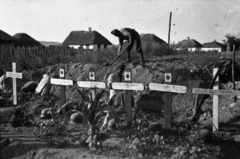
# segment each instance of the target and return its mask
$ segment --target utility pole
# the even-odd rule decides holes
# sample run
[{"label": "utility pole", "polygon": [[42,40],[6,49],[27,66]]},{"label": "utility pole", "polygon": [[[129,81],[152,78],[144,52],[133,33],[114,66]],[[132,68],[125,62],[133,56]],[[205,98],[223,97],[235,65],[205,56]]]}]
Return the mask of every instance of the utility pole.
[{"label": "utility pole", "polygon": [[170,54],[170,36],[171,28],[171,24],[172,12],[170,12],[169,26],[168,39],[168,54]]}]

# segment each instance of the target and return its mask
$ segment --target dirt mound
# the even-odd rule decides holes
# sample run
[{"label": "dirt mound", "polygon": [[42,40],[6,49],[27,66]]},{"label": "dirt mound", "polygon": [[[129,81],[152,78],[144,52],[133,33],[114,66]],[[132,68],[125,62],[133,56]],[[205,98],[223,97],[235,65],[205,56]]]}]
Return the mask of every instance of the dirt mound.
[{"label": "dirt mound", "polygon": [[[49,122],[48,127],[42,124],[42,126],[19,127],[15,128],[5,125],[1,125],[0,129],[2,138],[8,138],[10,142],[8,146],[4,147],[1,151],[5,158],[11,158],[15,157],[24,158],[66,158],[103,158],[107,156],[107,158],[124,158],[128,156],[151,158],[151,154],[157,158],[161,156],[165,158],[185,158],[221,158],[240,156],[238,151],[239,145],[235,141],[239,141],[239,101],[232,106],[232,97],[221,98],[219,112],[220,130],[224,130],[222,134],[214,134],[211,143],[204,143],[198,137],[197,133],[202,127],[212,130],[212,98],[210,97],[206,100],[203,106],[204,113],[201,119],[193,128],[189,128],[176,122],[185,119],[191,115],[195,100],[195,95],[192,94],[192,88],[203,87],[207,87],[212,78],[211,71],[199,67],[193,62],[186,62],[180,59],[169,59],[156,61],[152,60],[143,65],[135,64],[129,64],[125,66],[131,69],[133,82],[142,83],[146,86],[151,82],[158,83],[164,83],[164,72],[172,72],[173,79],[172,83],[176,85],[182,85],[187,86],[188,90],[186,94],[173,94],[173,128],[169,130],[164,127],[164,114],[163,110],[164,102],[164,93],[146,89],[143,91],[133,91],[137,109],[135,109],[136,119],[133,123],[133,128],[123,133],[110,132],[108,138],[103,143],[103,149],[93,155],[89,150],[79,145],[86,132],[80,127],[68,125],[66,131],[62,132],[62,136],[51,135],[58,134],[57,126],[55,121]],[[59,67],[65,67],[66,79],[88,81],[89,71],[91,68],[95,69],[97,81],[106,81],[109,75],[114,72],[114,66],[104,66],[96,64],[87,64],[73,63],[75,64],[58,65],[50,66],[40,70],[26,71],[23,72],[24,81],[28,81],[33,80],[37,81],[41,80],[43,74],[47,72],[57,74],[59,74]],[[42,109],[49,106],[51,102],[42,103],[40,96],[30,94],[19,96],[21,107],[32,109],[37,108]],[[67,93],[67,101],[71,100],[79,104],[80,98],[78,93],[71,87],[66,87]],[[163,127],[162,133],[147,133],[145,129],[153,122],[159,122]],[[39,111],[35,111],[37,115],[33,117],[35,125],[40,125]],[[52,90],[55,95],[59,97],[59,86],[54,86]],[[227,83],[222,86],[222,88],[231,89],[233,84]],[[230,143],[229,138],[236,140]],[[8,115],[8,111],[6,109],[4,113]],[[41,140],[48,141],[42,144]],[[49,148],[49,140],[52,145]],[[46,132],[49,136],[43,135]],[[15,154],[10,152],[15,150]],[[37,133],[39,138],[35,137]],[[17,142],[13,138],[18,139]],[[58,106],[58,103],[53,106]]]}]

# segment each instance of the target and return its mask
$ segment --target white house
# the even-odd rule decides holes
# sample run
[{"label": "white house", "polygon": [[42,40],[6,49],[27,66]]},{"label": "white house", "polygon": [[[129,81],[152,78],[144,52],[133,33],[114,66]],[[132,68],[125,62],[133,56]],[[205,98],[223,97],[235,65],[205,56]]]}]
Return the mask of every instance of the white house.
[{"label": "white house", "polygon": [[97,50],[107,48],[108,45],[112,45],[112,43],[98,32],[96,31],[92,31],[92,30],[90,27],[88,31],[72,31],[64,41],[62,45],[63,46],[67,46],[76,48],[89,49]]},{"label": "white house", "polygon": [[226,50],[226,45],[218,42],[217,41],[213,41],[213,42],[204,43],[204,48],[203,46],[202,51],[203,51],[210,52],[208,51],[222,52]]},{"label": "white house", "polygon": [[176,49],[177,50],[188,50],[190,52],[194,52],[201,51],[203,47],[203,45],[194,39],[190,39],[188,36],[188,38],[183,40],[179,42],[178,43]]}]

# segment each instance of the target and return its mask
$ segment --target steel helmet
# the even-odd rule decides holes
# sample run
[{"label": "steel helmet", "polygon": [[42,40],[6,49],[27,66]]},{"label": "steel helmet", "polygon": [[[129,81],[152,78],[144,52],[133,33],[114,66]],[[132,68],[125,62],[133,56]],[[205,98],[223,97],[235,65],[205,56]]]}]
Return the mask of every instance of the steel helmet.
[{"label": "steel helmet", "polygon": [[77,113],[73,113],[70,117],[70,123],[73,124],[82,124],[83,122],[83,114],[80,112],[75,112]]},{"label": "steel helmet", "polygon": [[116,123],[114,119],[110,119],[112,120],[109,120],[107,127],[108,130],[117,130],[117,128]]},{"label": "steel helmet", "polygon": [[51,108],[46,108],[42,110],[41,113],[40,118],[43,119],[50,119],[51,117],[51,113],[50,112]]},{"label": "steel helmet", "polygon": [[206,129],[201,129],[199,132],[200,138],[205,141],[208,142],[212,139],[212,132],[210,130]]},{"label": "steel helmet", "polygon": [[148,127],[148,131],[162,131],[163,127],[161,123],[159,122],[154,122],[150,123]]},{"label": "steel helmet", "polygon": [[36,88],[37,88],[38,84],[38,82],[36,81],[31,81],[27,82],[21,89],[20,92],[25,92],[26,93],[30,92],[34,93]]}]

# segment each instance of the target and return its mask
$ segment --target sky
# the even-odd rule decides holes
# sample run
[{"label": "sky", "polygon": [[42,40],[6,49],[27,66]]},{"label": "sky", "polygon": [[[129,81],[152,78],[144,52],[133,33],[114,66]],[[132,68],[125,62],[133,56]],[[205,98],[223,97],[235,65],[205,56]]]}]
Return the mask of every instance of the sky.
[{"label": "sky", "polygon": [[231,34],[240,37],[240,0],[154,0],[0,0],[0,29],[11,35],[18,33],[26,33],[35,39],[41,41],[46,41],[63,42],[71,31],[86,30],[90,27],[98,32],[108,39],[114,44],[118,44],[118,39],[109,32],[114,29],[120,29],[126,27],[133,28],[141,34],[146,33],[154,34],[167,42],[168,38],[170,13],[172,11],[170,41],[176,43],[189,37],[202,43],[216,40],[220,42],[224,39],[226,34]]}]

